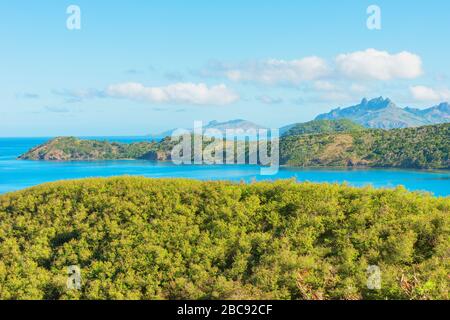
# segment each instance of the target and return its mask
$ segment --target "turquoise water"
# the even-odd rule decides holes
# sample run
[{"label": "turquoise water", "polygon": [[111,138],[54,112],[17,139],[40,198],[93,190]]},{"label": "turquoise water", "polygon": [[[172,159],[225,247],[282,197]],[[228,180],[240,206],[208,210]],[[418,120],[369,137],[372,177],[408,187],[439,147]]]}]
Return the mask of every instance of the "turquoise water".
[{"label": "turquoise water", "polygon": [[[346,182],[350,185],[357,186],[373,185],[375,187],[386,187],[391,188],[401,184],[410,190],[428,191],[438,196],[450,196],[450,171],[387,170],[383,169],[313,169],[281,168],[278,174],[274,176],[261,176],[259,166],[241,165],[199,166],[193,165],[176,166],[169,162],[133,161],[100,161],[88,162],[84,161],[62,162],[22,161],[16,160],[17,156],[46,141],[46,138],[0,138],[0,193],[4,193],[17,190],[47,182],[65,179],[73,179],[89,177],[103,177],[123,175],[136,175],[159,178],[180,177],[207,180],[231,180],[236,181],[269,180],[295,178],[299,181],[326,182]],[[140,141],[144,138],[135,137],[125,138],[104,138],[102,139],[122,142]]]}]

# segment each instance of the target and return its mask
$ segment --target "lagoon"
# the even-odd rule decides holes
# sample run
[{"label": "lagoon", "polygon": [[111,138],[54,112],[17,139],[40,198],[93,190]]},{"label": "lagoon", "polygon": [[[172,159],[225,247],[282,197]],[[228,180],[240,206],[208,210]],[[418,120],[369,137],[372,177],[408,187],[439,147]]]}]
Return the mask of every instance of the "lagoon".
[{"label": "lagoon", "polygon": [[[346,183],[350,185],[359,187],[369,185],[379,188],[391,188],[401,185],[412,191],[425,191],[430,192],[437,196],[450,196],[450,171],[426,170],[370,169],[321,169],[313,168],[309,169],[301,168],[282,167],[276,176],[261,176],[259,166],[249,165],[184,165],[180,166],[167,162],[160,162],[133,160],[109,161],[81,161],[59,162],[33,161],[20,161],[16,159],[19,155],[51,138],[0,138],[0,194],[18,190],[48,182],[66,179],[75,179],[91,177],[106,177],[124,175],[136,175],[157,178],[188,178],[206,180],[257,181],[295,178],[298,181],[324,182],[335,183]],[[129,142],[142,141],[149,138],[141,137],[122,137],[118,138],[110,137],[97,138],[98,139],[121,142]],[[92,139],[94,137],[81,137]]]}]

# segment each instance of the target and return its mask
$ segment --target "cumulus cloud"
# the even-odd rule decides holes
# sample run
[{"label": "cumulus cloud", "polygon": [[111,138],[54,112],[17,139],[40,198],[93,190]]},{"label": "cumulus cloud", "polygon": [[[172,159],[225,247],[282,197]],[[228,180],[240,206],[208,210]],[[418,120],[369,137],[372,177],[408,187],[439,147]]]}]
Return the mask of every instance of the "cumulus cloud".
[{"label": "cumulus cloud", "polygon": [[140,83],[131,83],[112,84],[104,91],[107,97],[128,99],[153,103],[178,103],[182,103],[198,105],[226,105],[237,101],[240,97],[223,84],[209,87],[203,83],[196,84],[194,83],[178,83],[160,87],[147,87]]},{"label": "cumulus cloud", "polygon": [[380,51],[373,49],[345,54],[341,54],[336,57],[336,67],[338,72],[342,75],[352,79],[375,80],[408,79],[418,78],[423,72],[421,59],[418,55],[405,51],[395,54],[391,54],[385,51]]},{"label": "cumulus cloud", "polygon": [[325,61],[318,57],[313,56],[295,60],[287,60],[271,59],[263,61],[242,63],[237,65],[229,64],[223,64],[217,63],[209,66],[209,69],[202,72],[203,75],[219,77],[224,77],[232,81],[257,82],[257,83],[273,85],[278,84],[298,84],[304,81],[309,81],[321,78],[329,73],[329,69]]},{"label": "cumulus cloud", "polygon": [[271,59],[260,61],[237,63],[212,63],[199,73],[204,76],[223,78],[238,82],[250,82],[269,85],[297,85],[307,82],[313,82],[313,88],[323,91],[330,91],[335,89],[330,81],[343,80],[377,80],[414,79],[423,74],[421,57],[413,53],[406,51],[395,53],[373,49],[346,53],[337,55],[333,60],[328,62],[321,57],[313,56],[291,60]]},{"label": "cumulus cloud", "polygon": [[450,100],[450,90],[445,88],[441,89],[434,89],[429,87],[423,86],[412,86],[414,87],[410,87],[410,91],[414,99],[418,101],[427,102],[437,102],[446,101]]}]

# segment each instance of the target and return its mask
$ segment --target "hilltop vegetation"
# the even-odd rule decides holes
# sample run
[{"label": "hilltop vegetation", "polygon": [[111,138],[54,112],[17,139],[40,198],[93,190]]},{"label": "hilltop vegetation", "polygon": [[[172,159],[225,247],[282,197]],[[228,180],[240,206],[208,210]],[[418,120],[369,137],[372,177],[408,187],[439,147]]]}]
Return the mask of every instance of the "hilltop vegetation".
[{"label": "hilltop vegetation", "polygon": [[25,154],[20,156],[19,159],[24,160],[55,160],[59,161],[78,160],[105,160],[140,159],[155,160],[162,159],[166,159],[166,151],[169,152],[171,145],[170,139],[166,139],[161,142],[139,142],[130,144],[114,142],[91,140],[83,140],[73,137],[59,137],[34,148]]},{"label": "hilltop vegetation", "polygon": [[[412,128],[387,130],[375,129],[364,129],[348,120],[331,121],[327,120],[319,120],[297,125],[290,129],[280,140],[280,161],[281,165],[311,167],[341,167],[356,166],[436,169],[450,169],[450,124],[445,124]],[[33,149],[19,158],[23,160],[93,160],[128,159],[169,160],[172,148],[178,142],[174,142],[168,137],[160,142],[144,142],[130,144],[83,140],[72,138],[57,138]],[[209,143],[205,141],[203,147]],[[246,152],[248,153],[248,143]]]},{"label": "hilltop vegetation", "polygon": [[[449,299],[449,223],[450,199],[409,192],[401,188],[393,190],[358,189],[345,186],[280,181],[275,183],[235,184],[224,182],[205,182],[182,180],[158,180],[125,177],[51,183],[0,197],[0,299],[311,299]],[[80,291],[66,290],[67,268],[70,264],[81,267],[82,287]],[[366,269],[370,265],[377,265],[381,271],[381,290],[368,289]]]},{"label": "hilltop vegetation", "polygon": [[416,128],[411,128],[387,130],[357,130],[341,133],[288,136],[280,140],[280,162],[292,166],[327,166],[331,167],[360,166],[381,167],[450,169],[450,123],[441,125],[427,126]]}]

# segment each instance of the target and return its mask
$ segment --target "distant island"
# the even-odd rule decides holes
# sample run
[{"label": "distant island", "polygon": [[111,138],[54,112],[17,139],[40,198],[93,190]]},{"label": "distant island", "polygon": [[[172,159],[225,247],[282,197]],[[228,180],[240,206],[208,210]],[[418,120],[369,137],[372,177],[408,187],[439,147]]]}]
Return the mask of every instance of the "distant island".
[{"label": "distant island", "polygon": [[[203,126],[203,130],[214,129],[218,130],[224,133],[226,129],[240,129],[244,130],[253,129],[257,130],[260,129],[267,129],[265,127],[249,121],[241,119],[229,120],[231,121],[220,122],[215,120],[211,121]],[[151,138],[160,139],[168,136],[172,136],[172,135],[177,129],[175,128],[161,133],[148,135]],[[189,131],[193,132],[193,129],[189,129]]]},{"label": "distant island", "polygon": [[129,144],[125,143],[91,140],[83,140],[73,137],[58,137],[47,142],[32,149],[18,158],[21,160],[35,160],[58,161],[87,160],[85,161],[96,160],[139,160],[168,160],[171,147],[170,139],[165,139],[159,142],[138,142]]},{"label": "distant island", "polygon": [[[368,129],[349,120],[316,120],[292,126],[280,137],[280,165],[303,167],[373,167],[396,168],[434,169],[450,169],[450,123],[410,128],[386,130],[378,129]],[[170,137],[157,141],[133,143],[129,144],[105,141],[83,140],[72,137],[59,137],[41,145],[20,156],[20,160],[72,161],[81,160],[120,160],[127,159],[165,161],[170,160],[170,154],[175,142],[171,141]]]}]

